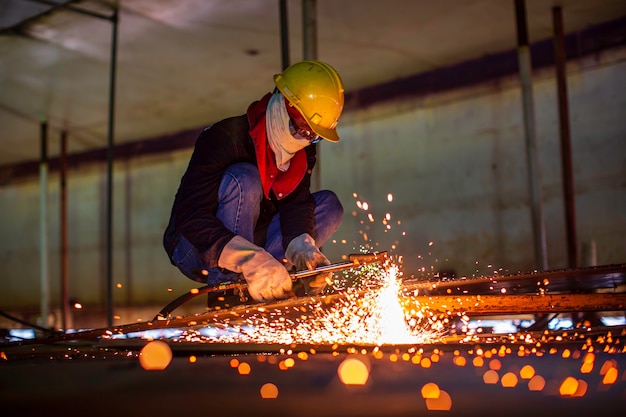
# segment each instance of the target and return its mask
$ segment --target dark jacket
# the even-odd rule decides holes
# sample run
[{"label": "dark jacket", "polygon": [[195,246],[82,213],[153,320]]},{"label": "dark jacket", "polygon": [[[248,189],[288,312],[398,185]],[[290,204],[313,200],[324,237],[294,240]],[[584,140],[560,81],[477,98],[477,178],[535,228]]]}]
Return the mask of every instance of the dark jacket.
[{"label": "dark jacket", "polygon": [[[223,120],[204,130],[197,139],[193,153],[174,200],[169,223],[164,234],[163,244],[170,258],[181,234],[198,249],[209,268],[215,268],[223,248],[235,235],[216,217],[218,202],[218,191],[224,171],[229,165],[239,162],[248,162],[258,167],[255,148],[250,132],[250,125],[247,114]],[[272,191],[269,199],[264,196],[261,206],[261,211],[255,232],[255,243],[263,247],[267,226],[276,212],[280,213],[280,220],[284,248],[295,237],[303,233],[316,237],[314,218],[315,203],[310,192],[310,176],[316,160],[316,144],[305,147],[308,169],[301,182],[289,195],[278,200]]]}]

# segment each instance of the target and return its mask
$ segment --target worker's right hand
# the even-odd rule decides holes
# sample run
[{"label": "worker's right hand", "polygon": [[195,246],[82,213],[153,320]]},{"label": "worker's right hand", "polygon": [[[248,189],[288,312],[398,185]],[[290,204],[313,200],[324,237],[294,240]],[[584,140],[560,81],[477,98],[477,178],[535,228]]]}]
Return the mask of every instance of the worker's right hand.
[{"label": "worker's right hand", "polygon": [[242,274],[248,285],[248,292],[255,301],[262,302],[290,297],[292,288],[292,280],[285,266],[262,248],[237,235],[230,240],[223,249],[218,262],[220,267]]},{"label": "worker's right hand", "polygon": [[[290,241],[287,247],[285,254],[286,259],[294,265],[297,271],[307,270],[313,270],[322,266],[330,265],[330,261],[320,250],[317,246],[313,237],[306,233],[303,233]],[[296,285],[296,290],[294,291],[298,296],[302,295],[315,296],[320,294],[332,280],[332,272],[320,273],[313,277],[301,278],[300,281],[305,294],[301,294],[300,285]]]}]

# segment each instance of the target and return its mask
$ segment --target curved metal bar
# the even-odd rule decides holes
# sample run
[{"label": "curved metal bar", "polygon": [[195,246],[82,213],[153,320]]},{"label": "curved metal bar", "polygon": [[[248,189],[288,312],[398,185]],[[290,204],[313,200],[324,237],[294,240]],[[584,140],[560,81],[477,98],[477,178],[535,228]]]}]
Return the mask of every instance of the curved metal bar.
[{"label": "curved metal bar", "polygon": [[183,304],[200,295],[208,293],[226,291],[232,289],[238,288],[242,289],[245,288],[245,284],[241,283],[233,283],[230,282],[218,285],[207,285],[199,288],[195,288],[183,294],[172,301],[159,311],[159,313],[151,320],[153,321],[160,320],[168,317],[170,313]]}]

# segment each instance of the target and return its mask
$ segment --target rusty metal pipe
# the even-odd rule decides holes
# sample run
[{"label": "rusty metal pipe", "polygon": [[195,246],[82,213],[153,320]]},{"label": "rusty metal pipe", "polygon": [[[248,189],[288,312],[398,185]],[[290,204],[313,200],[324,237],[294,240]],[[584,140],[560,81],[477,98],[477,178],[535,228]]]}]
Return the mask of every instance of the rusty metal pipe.
[{"label": "rusty metal pipe", "polygon": [[[614,294],[580,294],[468,296],[404,297],[401,301],[405,310],[414,309],[419,312],[424,308],[446,315],[468,314],[472,316],[516,315],[538,313],[561,313],[587,311],[621,311],[626,309],[626,293]],[[16,346],[77,340],[95,340],[99,338],[165,328],[189,328],[209,326],[229,326],[244,322],[251,317],[266,317],[271,320],[276,311],[298,308],[296,314],[301,315],[311,303],[311,299],[306,297],[256,305],[240,306],[232,309],[215,311],[189,316],[134,323],[118,326],[65,334],[42,339],[28,340],[11,344]],[[346,295],[336,294],[325,297],[324,304],[330,305],[341,300]]]},{"label": "rusty metal pipe", "polygon": [[[404,295],[399,298],[404,310],[427,308],[445,315],[469,314],[473,316],[490,315],[550,314],[589,311],[621,311],[626,309],[626,293],[620,292],[594,294],[529,294],[507,295],[474,294],[430,296]],[[315,297],[298,297],[266,303],[237,306],[233,308],[216,310],[190,316],[176,317],[168,317],[158,316],[147,322],[132,323],[113,327],[90,330],[43,339],[18,342],[13,345],[24,345],[88,339],[93,340],[118,334],[124,334],[164,328],[190,328],[206,326],[228,326],[243,322],[252,317],[265,317],[269,320],[276,317],[277,312],[296,314],[300,316],[314,310],[339,303],[349,297],[345,292]],[[517,278],[538,280],[558,274],[567,274],[571,279],[581,274],[587,280],[603,279],[607,275],[616,275],[623,276],[626,272],[626,265],[616,265],[577,271],[554,271],[547,273],[536,273]],[[360,259],[360,263],[377,261],[376,257],[380,256],[379,262],[388,259],[381,253],[368,258]],[[406,291],[413,288],[403,286]],[[371,290],[361,290],[362,294]]]}]

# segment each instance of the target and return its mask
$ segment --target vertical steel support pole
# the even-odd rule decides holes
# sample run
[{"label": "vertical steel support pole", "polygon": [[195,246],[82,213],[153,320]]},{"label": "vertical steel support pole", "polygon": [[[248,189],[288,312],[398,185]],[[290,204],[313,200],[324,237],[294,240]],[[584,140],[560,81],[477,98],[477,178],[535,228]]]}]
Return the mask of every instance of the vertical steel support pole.
[{"label": "vertical steel support pole", "polygon": [[47,198],[48,192],[47,188],[48,176],[48,137],[47,139],[48,127],[47,120],[43,119],[40,124],[40,162],[39,166],[40,182],[40,284],[41,288],[40,297],[41,321],[42,327],[49,328],[50,299],[50,292],[48,262],[48,245]]},{"label": "vertical steel support pole", "polygon": [[312,60],[317,59],[317,25],[316,0],[303,0],[302,4],[303,30],[303,60]]},{"label": "vertical steel support pole", "polygon": [[288,16],[287,5],[286,0],[279,0],[280,27],[281,41],[281,67],[284,71],[290,64],[289,36],[288,21]]},{"label": "vertical steel support pole", "polygon": [[59,168],[60,184],[60,276],[61,300],[60,298],[62,317],[62,327],[66,332],[70,327],[69,295],[68,240],[67,203],[67,130],[61,131],[60,146],[60,164]]},{"label": "vertical steel support pole", "polygon": [[107,162],[107,198],[106,221],[106,301],[107,323],[110,328],[113,324],[113,228],[113,172],[114,150],[114,120],[117,53],[118,17],[118,13],[119,7],[117,3],[114,6],[113,15],[111,19],[112,23],[112,29],[110,67],[109,102],[108,131]]},{"label": "vertical steel support pole", "polygon": [[540,178],[541,178],[538,160],[535,127],[534,106],[532,86],[532,70],[526,18],[525,0],[515,0],[518,46],[518,57],[519,61],[525,131],[527,164],[528,168],[528,183],[531,202],[531,214],[533,230],[535,267],[544,270],[548,269],[545,229],[543,217]]},{"label": "vertical steel support pole", "polygon": [[575,194],[573,176],[572,153],[570,132],[566,69],[566,57],[563,26],[562,9],[557,6],[552,9],[553,19],[555,62],[558,102],[561,152],[562,175],[566,228],[568,263],[569,268],[577,268],[579,263],[576,225]]},{"label": "vertical steel support pole", "polygon": [[[317,59],[317,23],[316,0],[302,0],[302,9],[303,45],[303,60],[313,60]],[[316,157],[318,158],[311,177],[311,187],[312,191],[319,191],[321,187],[320,175],[321,177],[321,156],[318,149]]]}]

